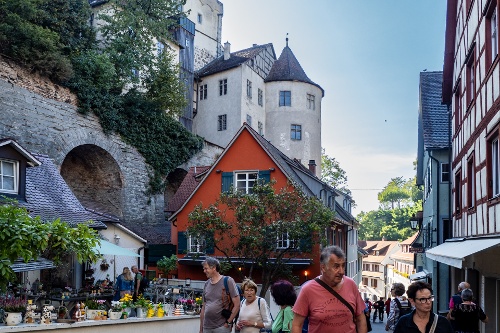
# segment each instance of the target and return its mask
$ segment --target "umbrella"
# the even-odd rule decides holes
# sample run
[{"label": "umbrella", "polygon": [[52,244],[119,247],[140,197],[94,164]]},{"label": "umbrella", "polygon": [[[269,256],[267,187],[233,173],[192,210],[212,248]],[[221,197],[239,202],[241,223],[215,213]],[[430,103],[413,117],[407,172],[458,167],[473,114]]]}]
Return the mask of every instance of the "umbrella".
[{"label": "umbrella", "polygon": [[101,244],[96,246],[92,249],[96,252],[102,255],[127,256],[136,257],[140,257],[140,255],[134,252],[111,243],[103,240],[101,240]]},{"label": "umbrella", "polygon": [[113,244],[107,241],[101,240],[101,244],[96,246],[92,249],[96,252],[102,255],[113,255],[114,257],[114,262],[113,267],[114,279],[116,276],[116,256],[142,257],[140,255],[127,249],[121,247]]}]

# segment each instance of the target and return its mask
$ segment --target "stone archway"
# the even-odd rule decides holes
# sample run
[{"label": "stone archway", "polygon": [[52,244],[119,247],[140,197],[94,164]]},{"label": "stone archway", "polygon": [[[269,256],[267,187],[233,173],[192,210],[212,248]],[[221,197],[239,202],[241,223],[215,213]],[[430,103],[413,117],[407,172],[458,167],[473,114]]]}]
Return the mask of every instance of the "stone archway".
[{"label": "stone archway", "polygon": [[74,148],[67,154],[62,163],[60,173],[75,195],[85,207],[93,209],[99,212],[110,214],[123,219],[123,176],[117,162],[110,153],[98,146],[91,144],[84,144]]}]

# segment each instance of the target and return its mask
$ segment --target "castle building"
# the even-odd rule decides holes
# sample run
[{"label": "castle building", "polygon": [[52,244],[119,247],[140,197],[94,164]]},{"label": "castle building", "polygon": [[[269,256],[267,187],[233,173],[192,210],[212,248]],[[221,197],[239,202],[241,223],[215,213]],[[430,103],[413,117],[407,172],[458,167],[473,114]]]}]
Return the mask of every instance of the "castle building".
[{"label": "castle building", "polygon": [[287,44],[277,60],[273,44],[254,45],[250,48],[230,53],[230,43],[225,42],[223,54],[196,72],[197,109],[193,119],[193,132],[203,137],[208,141],[224,147],[229,143],[242,124],[246,123],[263,136],[290,158],[299,160],[304,166],[319,165],[316,169],[318,177],[320,175],[321,147],[321,101],[325,91],[317,84],[310,80],[289,47],[287,37]]}]

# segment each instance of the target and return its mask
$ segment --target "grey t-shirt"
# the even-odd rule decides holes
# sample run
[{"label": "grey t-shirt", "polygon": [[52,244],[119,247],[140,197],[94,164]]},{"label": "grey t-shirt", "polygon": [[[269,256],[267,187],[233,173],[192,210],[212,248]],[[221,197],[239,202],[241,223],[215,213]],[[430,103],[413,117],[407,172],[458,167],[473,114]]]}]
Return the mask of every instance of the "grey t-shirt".
[{"label": "grey t-shirt", "polygon": [[226,320],[221,313],[224,308],[228,308],[232,298],[239,295],[234,279],[228,276],[227,284],[229,289],[230,297],[225,290],[224,285],[224,276],[215,284],[211,284],[210,280],[207,280],[204,287],[203,298],[205,303],[203,327],[209,329],[213,329],[224,326]]}]

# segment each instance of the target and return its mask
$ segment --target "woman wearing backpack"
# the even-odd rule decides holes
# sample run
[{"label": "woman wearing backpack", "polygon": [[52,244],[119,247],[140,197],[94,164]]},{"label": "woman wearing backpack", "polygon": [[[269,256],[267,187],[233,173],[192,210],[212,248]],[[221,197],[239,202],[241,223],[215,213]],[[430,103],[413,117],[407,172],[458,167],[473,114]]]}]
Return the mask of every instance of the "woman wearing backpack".
[{"label": "woman wearing backpack", "polygon": [[390,307],[386,325],[385,328],[386,331],[394,331],[397,322],[401,316],[410,312],[411,312],[411,306],[408,300],[403,298],[403,294],[405,293],[405,286],[401,283],[393,283],[391,290],[391,294],[393,298],[390,302]]},{"label": "woman wearing backpack", "polygon": [[272,321],[269,309],[265,299],[261,298],[256,295],[258,287],[251,279],[245,279],[242,284],[242,288],[245,298],[245,299],[241,301],[239,316],[238,320],[236,324],[236,329],[243,333],[256,333],[260,332],[262,328],[271,329]]}]

